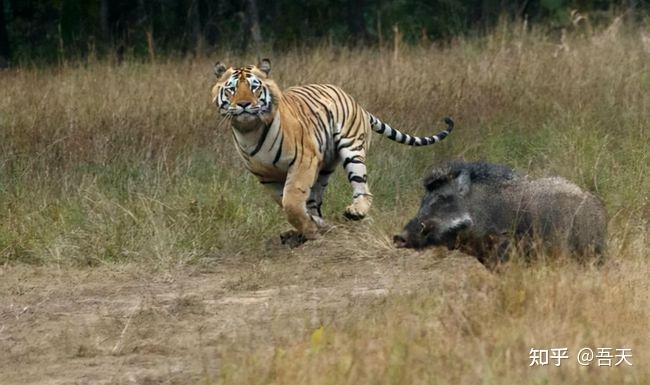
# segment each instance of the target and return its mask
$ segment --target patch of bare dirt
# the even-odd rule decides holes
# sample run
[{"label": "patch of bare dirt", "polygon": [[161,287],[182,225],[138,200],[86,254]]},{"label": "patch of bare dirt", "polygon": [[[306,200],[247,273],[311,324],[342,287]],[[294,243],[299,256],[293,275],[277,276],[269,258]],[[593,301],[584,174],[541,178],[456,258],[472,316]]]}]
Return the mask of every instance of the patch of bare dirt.
[{"label": "patch of bare dirt", "polygon": [[136,384],[186,383],[217,376],[224,346],[246,349],[300,338],[321,325],[329,325],[355,312],[381,302],[392,296],[457,290],[460,296],[481,292],[493,277],[475,259],[461,254],[432,250],[420,252],[397,250],[376,245],[370,249],[361,242],[341,241],[332,235],[292,250],[272,244],[265,254],[271,257],[247,256],[217,259],[199,267],[186,267],[155,272],[139,266],[119,266],[85,269],[20,266],[0,267],[0,383],[7,384]]}]

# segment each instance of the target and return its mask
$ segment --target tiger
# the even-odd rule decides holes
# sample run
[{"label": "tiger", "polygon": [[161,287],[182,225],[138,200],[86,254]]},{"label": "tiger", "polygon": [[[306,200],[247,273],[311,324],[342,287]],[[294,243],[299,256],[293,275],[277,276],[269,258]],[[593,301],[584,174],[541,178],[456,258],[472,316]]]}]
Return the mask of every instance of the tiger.
[{"label": "tiger", "polygon": [[366,155],[370,141],[370,129],[396,142],[413,146],[425,146],[440,142],[452,132],[454,121],[448,117],[444,119],[446,129],[433,136],[418,137],[407,134],[391,127],[364,109],[348,94],[336,85],[314,84],[295,86],[282,91],[270,76],[271,64],[270,59],[262,59],[258,64],[234,68],[217,61],[213,69],[218,82],[211,89],[212,100],[225,120],[229,122],[235,146],[246,167],[268,191],[284,212],[290,224],[295,228],[282,236],[283,241],[294,235],[305,241],[317,239],[328,228],[321,211],[323,195],[331,175],[341,161],[353,191],[351,204],[345,209],[344,216],[351,220],[360,220],[366,216],[372,204],[372,195],[368,187]]}]

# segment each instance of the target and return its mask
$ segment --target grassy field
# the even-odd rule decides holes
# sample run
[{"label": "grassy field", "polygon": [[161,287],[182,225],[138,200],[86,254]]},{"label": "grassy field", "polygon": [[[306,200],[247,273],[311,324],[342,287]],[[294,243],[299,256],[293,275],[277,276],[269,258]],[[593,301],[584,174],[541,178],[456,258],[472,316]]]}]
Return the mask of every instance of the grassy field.
[{"label": "grassy field", "polygon": [[[421,135],[440,131],[442,116],[454,116],[458,127],[446,141],[429,148],[411,148],[374,136],[368,163],[374,202],[370,218],[358,224],[344,221],[341,213],[352,197],[343,172],[336,172],[325,198],[324,215],[337,228],[324,239],[291,251],[278,245],[276,236],[290,225],[239,160],[228,132],[210,103],[211,63],[219,59],[237,66],[256,61],[254,57],[222,52],[209,58],[116,64],[92,60],[43,69],[19,68],[0,73],[0,345],[10,356],[0,366],[9,383],[87,383],[348,384],[641,384],[650,383],[650,310],[648,232],[650,177],[650,34],[647,29],[629,30],[617,22],[606,30],[590,33],[577,31],[562,39],[514,25],[501,27],[485,38],[453,41],[447,46],[374,49],[316,48],[273,53],[273,75],[282,87],[307,83],[334,83],[345,89],[370,111],[400,130]],[[571,261],[539,261],[528,267],[515,262],[490,274],[469,257],[436,250],[418,252],[394,250],[391,240],[418,208],[421,178],[435,162],[455,158],[505,163],[536,176],[560,174],[603,198],[609,213],[609,261],[601,268],[581,266]],[[580,347],[633,348],[633,367],[580,367],[574,359]],[[560,367],[529,368],[529,349],[569,347],[570,359]],[[88,298],[112,301],[101,308],[87,307]]]}]

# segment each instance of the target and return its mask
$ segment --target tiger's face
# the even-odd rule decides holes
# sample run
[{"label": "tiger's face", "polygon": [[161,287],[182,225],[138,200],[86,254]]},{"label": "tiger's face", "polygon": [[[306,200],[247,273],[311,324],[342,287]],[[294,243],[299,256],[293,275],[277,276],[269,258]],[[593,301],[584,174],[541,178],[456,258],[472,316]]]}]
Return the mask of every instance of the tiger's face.
[{"label": "tiger's face", "polygon": [[274,111],[273,82],[269,79],[270,63],[269,59],[263,59],[258,66],[251,65],[239,68],[228,68],[220,62],[215,65],[214,72],[218,79],[217,83],[212,90],[213,101],[222,115],[232,118],[234,126],[248,126],[260,122],[266,122],[271,120]]}]

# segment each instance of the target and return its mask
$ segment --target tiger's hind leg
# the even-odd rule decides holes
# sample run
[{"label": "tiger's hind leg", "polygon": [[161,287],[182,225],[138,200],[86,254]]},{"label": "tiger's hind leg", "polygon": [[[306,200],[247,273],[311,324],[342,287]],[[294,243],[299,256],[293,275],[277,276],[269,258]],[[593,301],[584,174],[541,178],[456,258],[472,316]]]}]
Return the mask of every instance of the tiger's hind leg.
[{"label": "tiger's hind leg", "polygon": [[318,223],[320,229],[328,228],[323,219],[321,208],[322,207],[323,195],[328,184],[329,177],[330,177],[334,170],[324,169],[320,171],[316,181],[312,187],[310,196],[307,202],[307,212],[314,217]]},{"label": "tiger's hind leg", "polygon": [[261,181],[261,183],[270,195],[275,202],[282,208],[282,201],[284,185],[284,182],[266,181]]},{"label": "tiger's hind leg", "polygon": [[348,180],[353,190],[353,199],[352,204],[347,207],[344,213],[345,218],[355,220],[359,220],[365,217],[372,203],[372,196],[367,185],[367,177],[365,161],[365,150],[362,145],[351,148],[341,148],[340,155],[343,162],[343,167],[345,168]]}]

